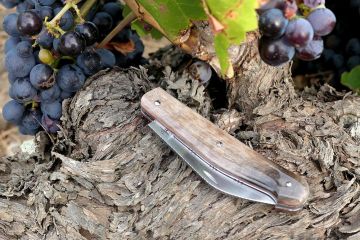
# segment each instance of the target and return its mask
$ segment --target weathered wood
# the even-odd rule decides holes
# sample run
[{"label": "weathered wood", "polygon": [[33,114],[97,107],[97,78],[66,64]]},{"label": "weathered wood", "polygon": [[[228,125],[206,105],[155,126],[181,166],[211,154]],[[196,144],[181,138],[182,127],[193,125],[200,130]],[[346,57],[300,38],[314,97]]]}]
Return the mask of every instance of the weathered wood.
[{"label": "weathered wood", "polygon": [[[280,69],[260,68],[261,63],[253,67],[250,58],[243,62],[244,71],[240,77],[229,84],[229,100],[235,108],[214,110],[207,91],[195,81],[174,62],[184,58],[177,50],[168,49],[151,60],[148,75],[144,69],[115,70],[100,73],[87,81],[86,87],[64,105],[63,130],[51,148],[45,133],[36,137],[38,148],[35,155],[25,153],[9,158],[0,158],[0,236],[5,239],[235,239],[356,239],[359,234],[359,220],[360,197],[359,193],[360,137],[359,119],[360,115],[360,97],[342,94],[325,85],[318,92],[310,89],[298,94],[294,91],[287,73]],[[304,209],[296,214],[275,211],[269,206],[227,196],[209,187],[150,130],[140,112],[140,97],[158,84],[194,109],[262,154],[290,171],[305,176],[310,185],[311,197]]]}]

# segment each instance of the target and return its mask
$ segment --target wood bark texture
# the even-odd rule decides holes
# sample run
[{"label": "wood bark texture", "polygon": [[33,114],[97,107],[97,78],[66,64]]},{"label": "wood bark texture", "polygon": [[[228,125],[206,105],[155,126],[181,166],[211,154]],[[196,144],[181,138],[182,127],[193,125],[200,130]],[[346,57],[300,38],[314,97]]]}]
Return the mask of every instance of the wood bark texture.
[{"label": "wood bark texture", "polygon": [[[360,196],[359,192],[360,162],[360,98],[353,95],[340,93],[325,85],[320,90],[308,89],[298,93],[294,90],[288,67],[278,68],[269,67],[262,63],[256,53],[254,44],[250,44],[239,52],[239,72],[236,78],[229,80],[223,94],[227,94],[228,108],[213,107],[222,92],[210,84],[207,89],[190,76],[187,68],[190,58],[174,48],[164,49],[154,54],[146,68],[117,69],[101,72],[87,81],[86,86],[72,99],[64,103],[63,129],[58,136],[49,138],[45,133],[38,134],[34,142],[36,151],[31,151],[31,143],[24,144],[23,152],[11,157],[0,158],[0,239],[235,239],[360,239]],[[310,186],[311,196],[304,209],[294,214],[276,211],[269,205],[255,203],[225,195],[207,185],[146,126],[147,122],[140,113],[140,99],[143,94],[156,86],[161,86],[187,105],[266,157],[294,173],[305,176]]]}]

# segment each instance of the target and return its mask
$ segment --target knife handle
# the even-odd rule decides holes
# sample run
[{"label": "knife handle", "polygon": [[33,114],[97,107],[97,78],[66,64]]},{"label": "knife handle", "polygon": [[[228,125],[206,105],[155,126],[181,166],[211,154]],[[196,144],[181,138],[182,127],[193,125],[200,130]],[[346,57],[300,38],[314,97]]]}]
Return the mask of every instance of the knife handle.
[{"label": "knife handle", "polygon": [[273,198],[277,208],[293,211],[301,209],[308,198],[309,192],[309,188],[307,182],[302,178],[294,174],[274,163],[250,148],[194,111],[183,104],[160,88],[156,88],[147,93],[142,97],[141,102],[142,111],[152,119],[156,120],[172,133],[186,146],[211,166],[230,177],[244,184]]}]

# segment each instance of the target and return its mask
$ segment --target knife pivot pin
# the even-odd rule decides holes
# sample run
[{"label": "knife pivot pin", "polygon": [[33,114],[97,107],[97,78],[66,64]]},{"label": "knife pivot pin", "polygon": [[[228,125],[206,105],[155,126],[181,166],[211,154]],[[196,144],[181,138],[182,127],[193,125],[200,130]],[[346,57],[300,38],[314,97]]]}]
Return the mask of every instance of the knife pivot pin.
[{"label": "knife pivot pin", "polygon": [[290,182],[286,182],[286,187],[292,187],[292,183]]},{"label": "knife pivot pin", "polygon": [[218,147],[223,147],[223,142],[219,141],[217,141],[216,144]]},{"label": "knife pivot pin", "polygon": [[158,100],[157,99],[154,103],[155,106],[160,106],[161,104],[162,103]]}]

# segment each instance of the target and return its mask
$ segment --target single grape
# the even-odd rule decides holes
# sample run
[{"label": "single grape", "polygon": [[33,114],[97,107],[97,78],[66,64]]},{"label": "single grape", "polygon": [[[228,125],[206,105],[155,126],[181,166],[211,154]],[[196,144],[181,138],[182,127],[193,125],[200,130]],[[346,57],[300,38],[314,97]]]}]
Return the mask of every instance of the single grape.
[{"label": "single grape", "polygon": [[263,36],[260,40],[259,45],[260,56],[264,62],[272,66],[278,66],[283,64],[292,60],[295,54],[295,48],[283,37],[279,39],[274,40],[264,37]]},{"label": "single grape", "polygon": [[54,56],[53,56],[51,51],[46,49],[41,49],[39,52],[38,59],[39,57],[40,62],[44,64],[51,65],[55,60]]},{"label": "single grape", "polygon": [[13,84],[17,79],[18,78],[11,73],[8,73],[8,79],[10,84]]},{"label": "single grape", "polygon": [[302,60],[307,61],[311,61],[320,58],[322,53],[324,49],[324,44],[322,38],[320,37],[315,36],[311,42],[307,45],[303,47],[297,48],[297,57]]},{"label": "single grape", "polygon": [[9,9],[14,7],[21,2],[19,1],[21,0],[4,0],[0,1],[0,2],[4,7]]},{"label": "single grape", "polygon": [[352,55],[360,55],[360,40],[357,38],[353,38],[349,40],[346,46],[346,53],[351,56]]},{"label": "single grape", "polygon": [[38,133],[39,129],[29,129],[20,124],[18,127],[19,127],[19,130],[20,134],[25,135],[34,136]]},{"label": "single grape", "polygon": [[319,36],[323,36],[327,35],[332,32],[336,24],[336,18],[334,14],[330,9],[326,8],[318,8],[311,12],[307,18],[307,19],[311,24],[314,30],[315,35]]},{"label": "single grape", "polygon": [[14,100],[11,100],[5,104],[2,111],[3,116],[5,120],[11,123],[16,124],[20,123],[22,119],[25,109],[24,105]]},{"label": "single grape", "polygon": [[57,84],[54,84],[53,86],[45,90],[40,91],[40,101],[43,103],[50,103],[59,100],[61,94],[61,90]]},{"label": "single grape", "polygon": [[114,67],[116,63],[116,59],[114,54],[109,50],[105,49],[98,49],[95,51],[99,54],[101,61],[101,67],[102,69]]},{"label": "single grape", "polygon": [[25,103],[30,101],[34,99],[34,98],[37,94],[37,92],[35,88],[33,88],[28,78],[19,78],[11,85],[10,90],[12,93],[14,99],[21,103]]},{"label": "single grape", "polygon": [[92,21],[97,27],[100,31],[100,37],[105,37],[112,29],[113,25],[113,21],[112,16],[105,12],[98,12]]},{"label": "single grape", "polygon": [[75,92],[79,90],[84,84],[86,78],[84,74],[80,68],[75,65],[66,65],[62,67],[61,67],[58,72],[56,76],[56,80],[60,88],[64,91],[71,92]]},{"label": "single grape", "polygon": [[142,55],[144,51],[144,45],[140,38],[138,34],[134,32],[133,31],[130,37],[130,40],[134,43],[135,47],[134,51],[127,53],[126,57],[128,62],[134,62],[134,63],[141,59]]},{"label": "single grape", "polygon": [[60,125],[60,124],[58,120],[54,120],[44,114],[42,117],[41,122],[44,129],[46,131],[50,133],[55,133],[59,131],[61,129],[57,126]]},{"label": "single grape", "polygon": [[314,31],[310,23],[305,19],[301,18],[297,18],[290,21],[286,29],[285,35],[287,40],[293,45],[296,47],[300,47],[305,46],[310,43],[314,36]]},{"label": "single grape", "polygon": [[8,72],[12,74],[13,76],[21,78],[21,77],[25,77],[29,75],[31,70],[35,65],[35,58],[33,55],[25,58],[18,55],[16,49],[13,49],[6,54],[5,59],[5,66]]},{"label": "single grape", "polygon": [[114,39],[116,42],[125,43],[130,41],[131,37],[132,34],[131,29],[130,27],[126,27],[115,36]]},{"label": "single grape", "polygon": [[5,32],[9,35],[13,37],[18,37],[20,36],[20,32],[18,30],[17,25],[18,15],[17,13],[13,13],[4,17],[3,24],[3,28]]},{"label": "single grape", "polygon": [[76,32],[84,37],[87,46],[90,46],[97,42],[97,41],[99,37],[99,31],[97,27],[94,23],[90,22],[85,22],[85,23],[78,25],[75,28],[75,32]]},{"label": "single grape", "polygon": [[62,106],[61,102],[57,101],[53,101],[55,102],[45,103],[41,103],[41,110],[43,114],[51,118],[51,119],[55,119],[57,120],[61,118],[62,114]]},{"label": "single grape", "polygon": [[[59,24],[62,29],[66,31],[68,31],[72,29],[74,25],[74,18],[73,14],[69,11],[67,11],[62,17]],[[59,13],[62,9],[62,7],[57,7],[59,8],[55,8],[54,13],[55,15]]]},{"label": "single grape", "polygon": [[34,6],[30,4],[26,1],[22,2],[21,2],[17,5],[16,10],[19,13],[25,12],[25,11],[33,9]]},{"label": "single grape", "polygon": [[47,18],[49,20],[50,20],[54,17],[54,13],[52,7],[48,6],[39,5],[35,5],[35,9],[37,14],[39,15],[41,19],[45,20]]},{"label": "single grape", "polygon": [[284,16],[281,10],[277,9],[270,9],[265,12],[260,16],[259,21],[259,29],[262,34],[268,37],[273,38],[278,38],[282,36],[285,32],[286,28],[288,24],[288,21]]},{"label": "single grape", "polygon": [[51,50],[51,49],[53,46],[54,36],[50,33],[44,28],[38,36],[36,42],[43,48]]},{"label": "single grape", "polygon": [[27,41],[20,41],[22,42],[18,43],[16,47],[17,55],[24,58],[28,58],[33,56],[33,49],[31,44]]},{"label": "single grape", "polygon": [[257,12],[260,16],[261,15],[266,11],[270,9],[275,9],[273,8],[279,9],[281,10],[286,18],[289,19],[293,18],[296,14],[298,10],[296,0],[269,0],[258,9],[257,8]]},{"label": "single grape", "polygon": [[32,36],[37,34],[41,31],[43,24],[42,25],[42,20],[39,15],[32,11],[26,11],[24,12],[19,14],[17,21],[17,27],[19,32],[24,35],[28,36]]},{"label": "single grape", "polygon": [[26,111],[24,115],[22,120],[21,125],[22,126],[29,130],[38,130],[40,126],[42,115],[40,111],[36,109],[33,109]]},{"label": "single grape", "polygon": [[16,48],[17,44],[22,41],[21,40],[21,39],[17,37],[12,37],[10,36],[5,43],[5,45],[4,49],[5,53],[6,53],[15,48]]},{"label": "single grape", "polygon": [[86,51],[78,56],[76,60],[76,63],[82,70],[86,75],[90,76],[96,73],[100,70],[101,70],[101,58],[98,53],[90,51]]},{"label": "single grape", "polygon": [[85,48],[85,41],[83,37],[77,33],[76,32],[70,31],[61,36],[59,44],[58,49],[63,55],[70,56],[76,56],[83,52]]},{"label": "single grape", "polygon": [[35,66],[34,66],[30,73],[30,81],[34,88],[41,90],[47,89],[52,87],[55,83],[54,71],[51,67],[45,64],[39,64]]},{"label": "single grape", "polygon": [[123,6],[121,3],[117,2],[107,2],[109,3],[105,3],[100,11],[108,13],[112,18],[114,22],[118,22],[123,19]]}]

